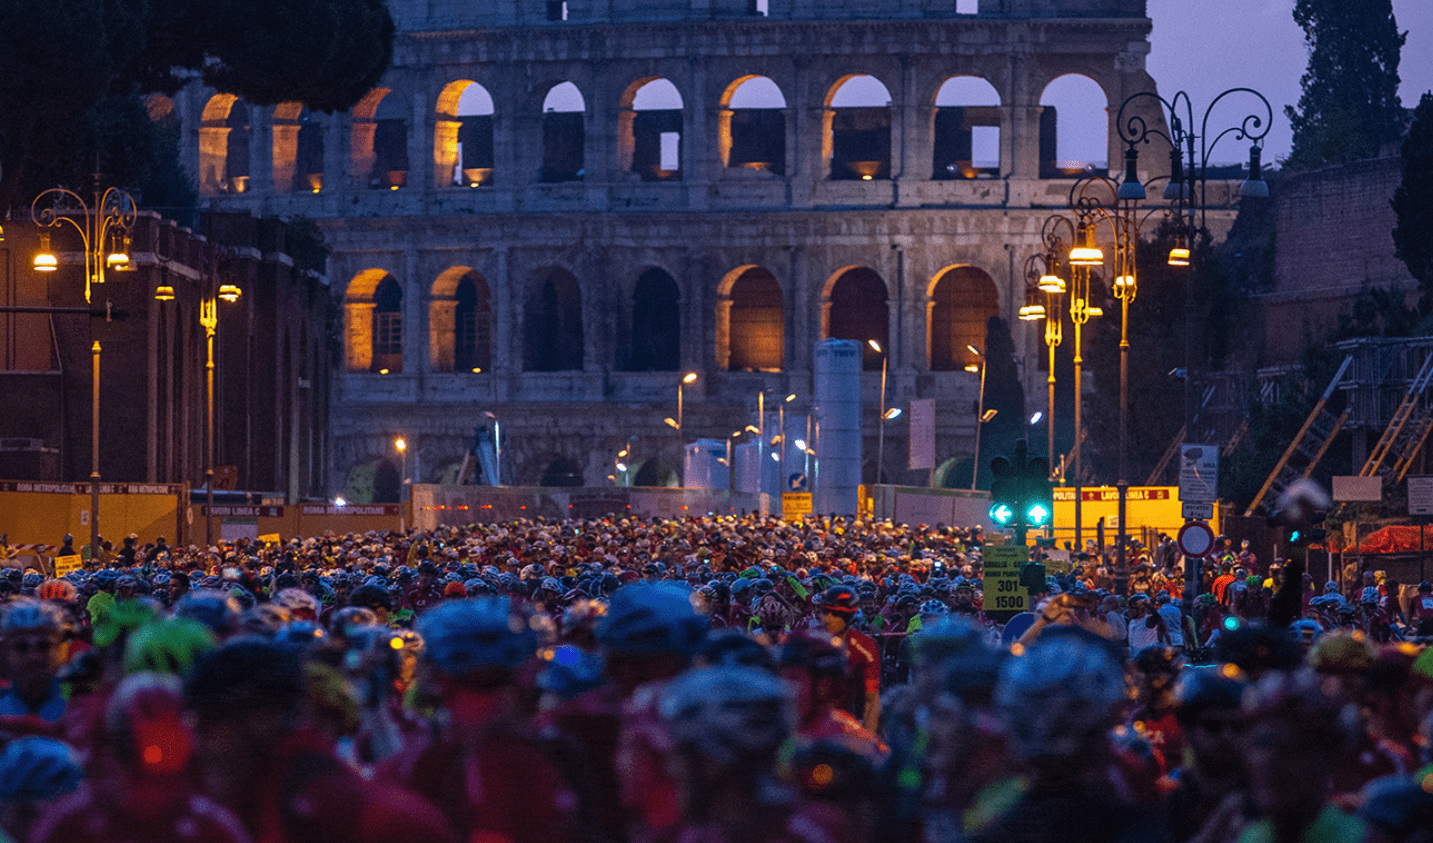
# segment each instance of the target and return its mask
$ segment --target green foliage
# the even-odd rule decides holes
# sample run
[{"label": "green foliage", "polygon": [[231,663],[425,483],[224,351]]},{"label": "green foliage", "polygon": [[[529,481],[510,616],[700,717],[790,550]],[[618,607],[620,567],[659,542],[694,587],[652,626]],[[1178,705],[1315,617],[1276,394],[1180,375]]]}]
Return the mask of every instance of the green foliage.
[{"label": "green foliage", "polygon": [[1382,145],[1398,141],[1402,127],[1402,110],[1398,97],[1398,63],[1406,34],[1398,33],[1390,0],[1295,0],[1294,19],[1303,28],[1310,55],[1308,67],[1301,80],[1302,92],[1297,108],[1285,108],[1293,129],[1293,150],[1285,165],[1288,169],[1304,169],[1379,156]]},{"label": "green foliage", "polygon": [[1433,237],[1433,93],[1424,93],[1414,113],[1413,120],[1401,151],[1402,165],[1402,181],[1391,202],[1398,220],[1392,234],[1398,258],[1406,264],[1410,273],[1419,283],[1422,291],[1421,309],[1425,314],[1433,310]]},{"label": "green foliage", "polygon": [[85,190],[97,164],[108,183],[143,193],[151,206],[193,208],[193,192],[178,171],[177,132],[158,131],[138,124],[140,94],[171,93],[195,79],[259,106],[296,100],[317,111],[349,109],[377,83],[391,62],[394,25],[383,0],[45,0],[8,0],[0,5],[0,206],[22,207],[39,191],[57,184]]},{"label": "green foliage", "polygon": [[321,229],[313,220],[303,217],[295,217],[287,221],[285,231],[286,251],[294,260],[296,270],[301,271],[309,270],[321,274],[325,272],[327,260],[332,250],[325,241]]}]

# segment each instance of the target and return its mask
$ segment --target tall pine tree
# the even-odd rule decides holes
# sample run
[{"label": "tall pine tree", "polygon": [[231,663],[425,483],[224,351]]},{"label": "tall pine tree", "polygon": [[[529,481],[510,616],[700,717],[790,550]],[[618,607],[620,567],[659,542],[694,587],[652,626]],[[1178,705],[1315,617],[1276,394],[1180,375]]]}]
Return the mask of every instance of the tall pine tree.
[{"label": "tall pine tree", "polygon": [[1407,34],[1398,31],[1390,0],[1295,0],[1294,19],[1304,29],[1310,62],[1301,80],[1302,92],[1297,108],[1285,108],[1293,129],[1293,149],[1285,168],[1305,169],[1379,156],[1382,145],[1397,142],[1401,134],[1403,114],[1398,96],[1400,51]]},{"label": "tall pine tree", "polygon": [[1433,309],[1433,93],[1424,93],[1415,111],[1412,123],[1402,148],[1402,181],[1391,202],[1398,222],[1392,232],[1397,257],[1405,262],[1412,276],[1419,282],[1422,292],[1421,309],[1426,313]]}]

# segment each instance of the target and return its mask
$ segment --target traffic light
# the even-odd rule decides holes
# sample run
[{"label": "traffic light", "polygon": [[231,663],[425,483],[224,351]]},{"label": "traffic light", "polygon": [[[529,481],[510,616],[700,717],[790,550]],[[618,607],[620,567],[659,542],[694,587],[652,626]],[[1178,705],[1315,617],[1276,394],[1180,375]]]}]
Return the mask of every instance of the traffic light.
[{"label": "traffic light", "polygon": [[1028,461],[1024,467],[1023,488],[1023,509],[1027,526],[1039,529],[1049,526],[1053,517],[1053,485],[1050,480],[1048,459],[1037,457]]},{"label": "traffic light", "polygon": [[1023,511],[1021,504],[1021,482],[1008,458],[1001,456],[991,461],[991,468],[993,479],[991,485],[991,506],[988,514],[991,521],[1001,527],[1014,526],[1018,517]]},{"label": "traffic light", "polygon": [[1029,458],[1025,439],[1016,443],[1014,455],[997,457],[991,463],[992,474],[990,520],[1001,528],[1026,529],[1043,529],[1051,523],[1053,515],[1053,487],[1050,481],[1048,461],[1042,457]]}]

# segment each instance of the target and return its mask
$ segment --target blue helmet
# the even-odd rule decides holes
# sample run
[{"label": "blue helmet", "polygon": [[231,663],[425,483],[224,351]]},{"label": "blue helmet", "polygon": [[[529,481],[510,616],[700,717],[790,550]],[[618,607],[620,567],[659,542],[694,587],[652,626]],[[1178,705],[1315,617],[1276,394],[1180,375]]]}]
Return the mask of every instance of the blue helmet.
[{"label": "blue helmet", "polygon": [[0,798],[6,801],[15,800],[47,801],[76,790],[83,776],[80,757],[74,748],[62,741],[47,737],[27,736],[10,742],[0,754]]},{"label": "blue helmet", "polygon": [[689,655],[694,653],[704,638],[709,623],[695,610],[689,593],[672,585],[636,583],[622,588],[613,594],[608,611],[595,630],[597,642],[609,651],[625,655],[646,656],[670,653]]},{"label": "blue helmet", "polygon": [[443,672],[452,676],[463,676],[485,668],[516,669],[532,657],[537,648],[537,634],[532,625],[511,610],[510,602],[498,597],[445,602],[422,615],[416,628],[425,643],[427,657]]}]

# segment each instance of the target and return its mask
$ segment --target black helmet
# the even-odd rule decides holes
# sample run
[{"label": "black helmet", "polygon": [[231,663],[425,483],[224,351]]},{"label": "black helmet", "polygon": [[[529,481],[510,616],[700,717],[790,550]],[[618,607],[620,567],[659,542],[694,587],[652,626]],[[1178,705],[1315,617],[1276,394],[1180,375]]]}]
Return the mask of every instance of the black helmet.
[{"label": "black helmet", "polygon": [[1224,710],[1239,711],[1244,693],[1248,685],[1243,673],[1231,665],[1219,665],[1212,667],[1198,667],[1184,671],[1176,687],[1177,717],[1186,727],[1195,722],[1200,715],[1209,710]]},{"label": "black helmet", "polygon": [[820,606],[822,610],[837,614],[854,615],[859,608],[857,595],[854,590],[847,586],[833,586],[823,593]]},{"label": "black helmet", "polygon": [[1418,592],[1423,593],[1433,591],[1433,584],[1426,580],[1423,581],[1418,584]]}]

